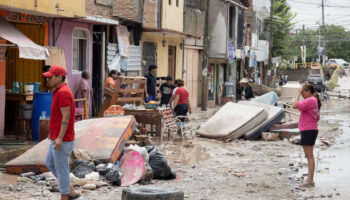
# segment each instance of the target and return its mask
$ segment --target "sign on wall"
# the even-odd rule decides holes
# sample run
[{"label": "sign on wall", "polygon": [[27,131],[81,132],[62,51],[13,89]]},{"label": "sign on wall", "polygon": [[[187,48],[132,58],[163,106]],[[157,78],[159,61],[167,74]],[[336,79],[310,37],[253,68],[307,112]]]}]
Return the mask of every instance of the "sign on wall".
[{"label": "sign on wall", "polygon": [[118,41],[119,51],[121,56],[124,57],[129,57],[130,51],[129,34],[129,33],[126,26],[122,26],[118,25],[117,27]]},{"label": "sign on wall", "polygon": [[98,4],[108,6],[113,6],[113,0],[96,0],[96,4]]},{"label": "sign on wall", "polygon": [[235,53],[236,54],[233,42],[234,41],[230,40],[228,42],[228,51],[227,49],[228,55],[228,63],[230,64],[234,64],[236,61],[236,57]]}]

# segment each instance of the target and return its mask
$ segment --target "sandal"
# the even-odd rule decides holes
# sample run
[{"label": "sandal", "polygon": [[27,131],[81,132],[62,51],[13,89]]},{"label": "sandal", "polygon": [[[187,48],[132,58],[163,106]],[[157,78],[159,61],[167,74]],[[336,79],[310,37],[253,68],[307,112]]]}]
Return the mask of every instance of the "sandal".
[{"label": "sandal", "polygon": [[306,181],[301,183],[300,182],[299,187],[307,188],[314,187],[315,187],[315,183],[314,182]]},{"label": "sandal", "polygon": [[82,194],[78,193],[77,194],[73,196],[71,195],[68,196],[69,200],[72,200],[77,199],[82,196],[80,195]]}]

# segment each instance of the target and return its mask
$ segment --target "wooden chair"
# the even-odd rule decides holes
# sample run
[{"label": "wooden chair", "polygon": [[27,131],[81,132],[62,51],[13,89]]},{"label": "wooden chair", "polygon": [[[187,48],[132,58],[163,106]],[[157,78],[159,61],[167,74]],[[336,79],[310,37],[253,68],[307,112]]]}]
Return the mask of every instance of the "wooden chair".
[{"label": "wooden chair", "polygon": [[84,102],[84,108],[82,113],[81,110],[76,108],[75,117],[75,118],[80,117],[81,117],[82,120],[84,120],[88,119],[88,100],[85,98],[81,99],[77,99],[73,100],[76,102],[74,103],[80,102]]}]

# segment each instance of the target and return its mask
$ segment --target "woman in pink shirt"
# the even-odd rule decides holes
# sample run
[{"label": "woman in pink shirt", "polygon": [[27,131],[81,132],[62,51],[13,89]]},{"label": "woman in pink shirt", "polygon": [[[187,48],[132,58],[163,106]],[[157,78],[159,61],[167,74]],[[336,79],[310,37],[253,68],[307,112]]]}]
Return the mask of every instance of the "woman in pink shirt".
[{"label": "woman in pink shirt", "polygon": [[[293,108],[298,109],[301,113],[299,121],[299,129],[301,133],[301,145],[303,146],[304,152],[308,162],[308,178],[305,182],[300,184],[301,187],[314,187],[314,180],[315,162],[313,154],[313,147],[315,143],[318,133],[318,122],[320,118],[320,109],[322,104],[320,98],[318,94],[314,89],[313,85],[309,84],[305,84],[299,92],[293,104]],[[299,103],[300,94],[305,99]]]}]

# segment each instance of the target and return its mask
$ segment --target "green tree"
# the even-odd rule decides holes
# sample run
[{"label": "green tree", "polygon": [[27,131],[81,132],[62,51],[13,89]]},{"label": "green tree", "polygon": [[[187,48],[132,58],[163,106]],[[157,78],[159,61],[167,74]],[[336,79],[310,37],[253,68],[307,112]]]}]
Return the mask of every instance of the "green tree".
[{"label": "green tree", "polygon": [[[293,53],[288,47],[292,46],[291,45],[291,36],[289,35],[294,26],[294,24],[292,20],[295,16],[295,15],[291,10],[291,9],[286,0],[274,0],[273,7],[274,18],[273,20],[272,43],[272,56],[274,57],[278,56],[282,56],[285,58],[289,58]],[[265,31],[267,34],[269,27],[270,19],[269,18],[265,20]]]},{"label": "green tree", "polygon": [[[350,32],[346,31],[344,27],[336,25],[326,25],[326,55],[330,58],[340,58],[350,62]],[[299,62],[301,62],[301,52],[300,47],[303,43],[303,39],[307,49],[307,56],[306,61],[310,62],[318,58],[317,50],[319,43],[319,37],[320,33],[319,29],[305,29],[304,35],[300,29],[296,35],[291,35],[291,42],[289,47],[288,45],[288,49],[290,49],[291,55],[298,57]],[[289,56],[285,53],[282,57],[286,58]],[[322,45],[322,41],[323,37],[321,37],[321,47]]]}]

